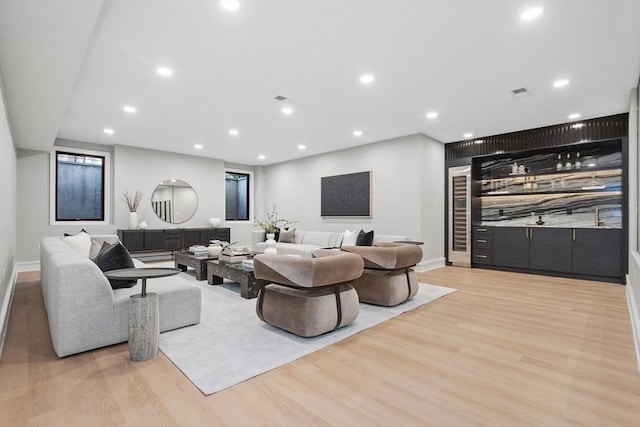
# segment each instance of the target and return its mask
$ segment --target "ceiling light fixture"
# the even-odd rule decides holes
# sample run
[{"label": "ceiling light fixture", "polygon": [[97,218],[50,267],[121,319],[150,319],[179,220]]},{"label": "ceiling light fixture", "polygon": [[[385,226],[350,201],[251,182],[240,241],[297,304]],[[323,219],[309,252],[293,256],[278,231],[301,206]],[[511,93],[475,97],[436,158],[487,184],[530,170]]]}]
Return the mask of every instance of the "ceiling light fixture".
[{"label": "ceiling light fixture", "polygon": [[137,109],[135,107],[128,105],[127,105],[123,107],[123,111],[127,112],[128,113],[136,113]]},{"label": "ceiling light fixture", "polygon": [[576,119],[582,116],[581,115],[580,113],[573,113],[568,116],[569,119]]},{"label": "ceiling light fixture", "polygon": [[194,148],[198,149],[202,149],[203,147],[203,145],[201,144],[196,144],[195,143]]},{"label": "ceiling light fixture", "polygon": [[521,15],[521,19],[524,20],[530,20],[534,19],[538,17],[543,13],[544,9],[541,7],[535,7],[525,10]]},{"label": "ceiling light fixture", "polygon": [[302,144],[301,144],[296,147],[300,150],[305,150],[306,148],[306,146]]},{"label": "ceiling light fixture", "polygon": [[567,79],[561,79],[559,80],[558,80],[553,83],[553,87],[558,88],[563,87],[569,84],[570,81]]},{"label": "ceiling light fixture", "polygon": [[226,10],[232,11],[236,11],[240,8],[240,4],[238,0],[221,0],[220,3],[221,7],[225,9]]},{"label": "ceiling light fixture", "polygon": [[360,82],[364,84],[369,84],[373,82],[374,81],[374,77],[371,75],[364,75],[360,77]]},{"label": "ceiling light fixture", "polygon": [[468,132],[469,133],[466,133],[462,136],[465,138],[470,138],[474,135],[473,134]]},{"label": "ceiling light fixture", "polygon": [[430,119],[434,119],[434,118],[438,117],[438,113],[436,112],[430,112],[426,114],[426,118]]},{"label": "ceiling light fixture", "polygon": [[353,130],[353,135],[357,137],[362,136],[363,132],[360,130],[355,130],[354,132]]},{"label": "ceiling light fixture", "polygon": [[164,67],[160,67],[156,70],[158,74],[164,77],[169,77],[173,75],[173,71],[171,69]]},{"label": "ceiling light fixture", "polygon": [[261,160],[265,160],[266,158],[266,156],[264,155],[260,155],[257,157]]},{"label": "ceiling light fixture", "polygon": [[239,135],[239,131],[236,129],[230,129],[228,132],[230,135],[235,136]]},{"label": "ceiling light fixture", "polygon": [[292,114],[293,113],[293,109],[290,107],[285,107],[281,110],[283,114],[288,115]]},{"label": "ceiling light fixture", "polygon": [[107,128],[103,129],[103,131],[105,134],[111,135],[115,133],[113,129]]}]

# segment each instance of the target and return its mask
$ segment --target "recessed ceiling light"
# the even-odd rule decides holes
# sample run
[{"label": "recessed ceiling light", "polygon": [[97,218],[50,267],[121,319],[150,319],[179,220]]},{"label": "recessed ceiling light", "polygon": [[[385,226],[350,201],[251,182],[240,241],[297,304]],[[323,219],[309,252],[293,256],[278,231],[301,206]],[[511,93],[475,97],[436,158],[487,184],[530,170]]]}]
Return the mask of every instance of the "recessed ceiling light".
[{"label": "recessed ceiling light", "polygon": [[302,144],[301,144],[296,147],[300,150],[305,150],[306,148],[306,146]]},{"label": "recessed ceiling light", "polygon": [[123,110],[128,113],[134,113],[138,110],[134,107],[129,105],[127,105],[123,107]]},{"label": "recessed ceiling light", "polygon": [[426,118],[430,119],[434,119],[434,118],[438,117],[438,113],[436,112],[430,112],[426,114]]},{"label": "recessed ceiling light", "polygon": [[568,116],[569,119],[576,119],[582,116],[581,115],[580,113],[573,113]]},{"label": "recessed ceiling light", "polygon": [[239,131],[236,129],[230,129],[228,132],[230,135],[235,136],[239,135]]},{"label": "recessed ceiling light", "polygon": [[521,15],[521,19],[524,20],[530,20],[534,19],[538,17],[542,14],[544,9],[541,7],[535,7],[525,10]]},{"label": "recessed ceiling light", "polygon": [[362,75],[360,79],[361,83],[366,84],[372,83],[374,81],[374,77],[371,75]]},{"label": "recessed ceiling light", "polygon": [[266,156],[264,155],[260,155],[257,157],[261,160],[265,160],[266,158]]},{"label": "recessed ceiling light", "polygon": [[562,79],[558,80],[553,83],[553,87],[557,88],[562,87],[563,87],[569,84],[570,81],[567,79]]},{"label": "recessed ceiling light", "polygon": [[105,128],[104,130],[103,128],[103,132],[106,134],[110,135],[114,134],[114,130],[109,128]]},{"label": "recessed ceiling light", "polygon": [[240,8],[240,4],[238,0],[220,0],[220,5],[225,9],[231,11],[235,11],[239,9]]},{"label": "recessed ceiling light", "polygon": [[170,179],[171,182],[174,183],[176,182],[176,179]]},{"label": "recessed ceiling light", "polygon": [[202,149],[203,147],[203,145],[201,144],[196,144],[195,143],[194,148],[198,149]]},{"label": "recessed ceiling light", "polygon": [[466,133],[462,136],[465,138],[470,138],[474,135],[471,133]]},{"label": "recessed ceiling light", "polygon": [[285,107],[281,110],[283,114],[288,115],[292,114],[293,113],[293,109],[290,107]]},{"label": "recessed ceiling light", "polygon": [[159,75],[166,77],[168,77],[173,75],[173,71],[171,69],[164,67],[160,67],[156,70]]},{"label": "recessed ceiling light", "polygon": [[362,136],[363,132],[360,130],[355,130],[354,132],[353,130],[353,135],[357,137]]}]

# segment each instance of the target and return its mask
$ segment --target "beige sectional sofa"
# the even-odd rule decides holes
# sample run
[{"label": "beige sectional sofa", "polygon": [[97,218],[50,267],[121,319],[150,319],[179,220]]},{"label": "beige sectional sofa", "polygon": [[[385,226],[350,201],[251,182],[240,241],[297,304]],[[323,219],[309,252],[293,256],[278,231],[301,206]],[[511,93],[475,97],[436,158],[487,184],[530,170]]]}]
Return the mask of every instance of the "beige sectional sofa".
[{"label": "beige sectional sofa", "polygon": [[[298,255],[306,258],[310,258],[313,250],[320,248],[336,248],[342,246],[343,232],[306,231],[296,229],[294,243],[287,243],[279,242],[275,245],[279,255]],[[262,230],[257,230],[253,232],[252,241],[252,249],[256,252],[263,253],[265,249],[265,232]],[[403,241],[410,240],[410,236],[400,235],[378,235],[374,233],[373,243],[384,242]]]},{"label": "beige sectional sofa", "polygon": [[[56,354],[61,357],[123,342],[128,340],[128,309],[129,297],[141,291],[141,282],[130,288],[113,289],[101,270],[92,260],[76,251],[60,237],[44,237],[41,242],[41,278],[43,298],[49,322],[51,337]],[[147,291],[159,294],[160,329],[161,332],[199,323],[201,312],[201,296],[199,287],[179,276],[161,278],[147,280]],[[100,245],[105,241],[111,243],[118,242],[118,237],[114,235],[92,236],[95,244]],[[135,267],[145,267],[143,262],[134,259]]]}]

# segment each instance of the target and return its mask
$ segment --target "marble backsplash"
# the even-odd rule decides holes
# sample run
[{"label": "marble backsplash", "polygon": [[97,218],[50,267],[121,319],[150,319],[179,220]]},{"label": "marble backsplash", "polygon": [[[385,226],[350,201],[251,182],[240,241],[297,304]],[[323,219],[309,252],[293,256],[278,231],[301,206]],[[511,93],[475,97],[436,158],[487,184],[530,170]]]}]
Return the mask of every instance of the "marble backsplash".
[{"label": "marble backsplash", "polygon": [[[541,215],[545,226],[552,227],[566,227],[589,228],[593,227],[622,228],[622,191],[608,191],[595,193],[532,194],[485,197],[481,198],[482,209],[481,224],[489,226],[533,226]],[[595,225],[599,219],[601,225]]]}]

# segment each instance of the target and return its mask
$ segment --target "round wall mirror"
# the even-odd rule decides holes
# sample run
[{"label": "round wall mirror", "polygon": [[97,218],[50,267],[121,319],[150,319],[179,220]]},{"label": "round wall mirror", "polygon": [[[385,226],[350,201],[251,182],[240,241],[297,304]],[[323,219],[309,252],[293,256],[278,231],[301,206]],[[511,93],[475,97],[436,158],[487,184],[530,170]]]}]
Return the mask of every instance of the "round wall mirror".
[{"label": "round wall mirror", "polygon": [[198,204],[197,194],[193,188],[187,183],[181,180],[175,179],[170,179],[159,184],[154,191],[151,198],[152,208],[156,215],[161,219],[169,223],[176,224],[182,223],[188,220],[195,214]]}]

